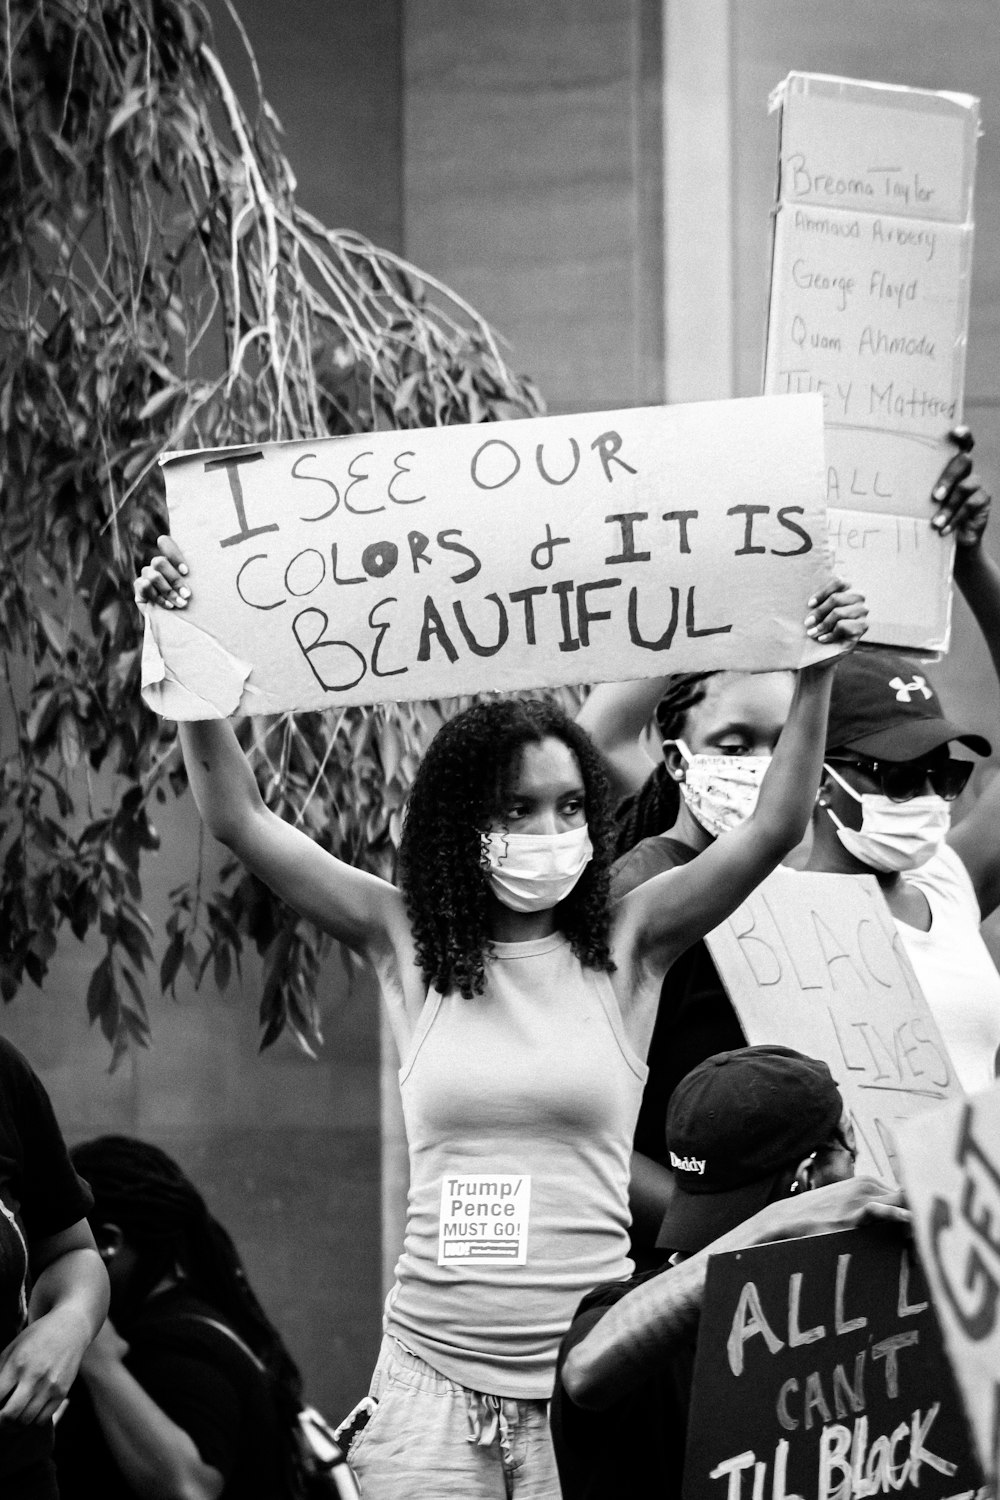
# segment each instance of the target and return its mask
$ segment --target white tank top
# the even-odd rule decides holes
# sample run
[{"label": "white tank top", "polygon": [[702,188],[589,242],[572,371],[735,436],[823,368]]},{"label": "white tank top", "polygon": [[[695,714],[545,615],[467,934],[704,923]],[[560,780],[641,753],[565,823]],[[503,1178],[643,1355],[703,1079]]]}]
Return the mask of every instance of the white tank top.
[{"label": "white tank top", "polygon": [[931,927],[927,933],[898,920],[896,925],[963,1089],[969,1094],[989,1087],[995,1080],[995,1059],[1000,1040],[1000,977],[980,933],[981,914],[970,876],[958,855],[947,845],[923,866],[902,877],[925,894],[931,911]]},{"label": "white tank top", "polygon": [[486,967],[486,992],[471,999],[430,991],[399,1077],[410,1156],[410,1183],[405,1243],[387,1305],[386,1329],[442,1374],[470,1389],[518,1399],[545,1399],[551,1395],[557,1348],[581,1297],[599,1282],[630,1275],[628,1191],[631,1141],[647,1069],[628,1044],[610,978],[579,963],[562,933],[525,942],[498,944]]}]

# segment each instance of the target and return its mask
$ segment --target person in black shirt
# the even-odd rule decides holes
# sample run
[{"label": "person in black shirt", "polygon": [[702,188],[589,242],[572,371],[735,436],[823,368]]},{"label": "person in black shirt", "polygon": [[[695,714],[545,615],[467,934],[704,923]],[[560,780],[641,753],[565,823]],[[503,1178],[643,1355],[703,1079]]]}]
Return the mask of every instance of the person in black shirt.
[{"label": "person in black shirt", "polygon": [[46,1091],[23,1055],[0,1038],[0,1493],[4,1500],[55,1500],[57,1493],[52,1455],[52,1420],[67,1396],[85,1350],[100,1328],[108,1306],[108,1281],[86,1218],[91,1196],[73,1169]]},{"label": "person in black shirt", "polygon": [[870,1219],[908,1221],[899,1193],[870,1178],[854,1179],[854,1139],[841,1095],[825,1063],[780,1046],[758,1046],[725,1051],[704,1061],[679,1084],[671,1099],[666,1132],[677,1185],[657,1241],[671,1261],[658,1271],[599,1286],[583,1300],[561,1346],[550,1420],[564,1500],[606,1500],[616,1496],[680,1495],[697,1328],[709,1256],[760,1243],[846,1229]]},{"label": "person in black shirt", "polygon": [[296,1446],[293,1434],[302,1397],[299,1373],[252,1291],[232,1241],[179,1167],[157,1147],[127,1137],[104,1137],[73,1149],[73,1160],[94,1191],[91,1223],[112,1282],[111,1317],[81,1365],[81,1377],[55,1433],[61,1500],[100,1495],[102,1500],[271,1500],[286,1494]]}]

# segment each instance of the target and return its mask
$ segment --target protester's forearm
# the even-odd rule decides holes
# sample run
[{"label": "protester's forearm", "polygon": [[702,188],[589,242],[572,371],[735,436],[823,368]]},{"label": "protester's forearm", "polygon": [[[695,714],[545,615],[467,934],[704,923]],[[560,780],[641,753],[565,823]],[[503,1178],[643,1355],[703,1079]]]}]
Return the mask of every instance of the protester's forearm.
[{"label": "protester's forearm", "polygon": [[55,1312],[78,1319],[81,1327],[81,1352],[92,1340],[100,1328],[107,1313],[109,1296],[107,1274],[96,1249],[81,1248],[68,1251],[44,1267],[35,1279],[28,1310],[32,1321]]},{"label": "protester's forearm", "polygon": [[231,843],[248,817],[263,807],[258,787],[230,722],[226,720],[205,720],[183,723],[179,727],[181,744],[192,792],[200,814],[210,832],[225,843]]},{"label": "protester's forearm", "polygon": [[998,678],[1000,678],[1000,568],[981,546],[961,548],[956,549],[954,576],[956,584],[970,608],[985,638]]},{"label": "protester's forearm", "polygon": [[130,1490],[148,1500],[215,1500],[222,1487],[222,1475],[203,1463],[191,1437],[168,1417],[118,1359],[87,1360],[81,1373],[91,1397],[95,1413],[113,1459]]},{"label": "protester's forearm", "polygon": [[771,837],[785,852],[795,846],[804,835],[812,812],[822,768],[835,658],[799,670],[791,711],[775,748],[771,762],[762,782],[753,820],[755,831]]},{"label": "protester's forearm", "polygon": [[586,1336],[568,1354],[562,1368],[562,1384],[575,1403],[586,1408],[601,1409],[624,1398],[667,1363],[680,1342],[694,1336],[700,1314],[709,1256],[705,1250],[634,1288],[604,1314]]}]

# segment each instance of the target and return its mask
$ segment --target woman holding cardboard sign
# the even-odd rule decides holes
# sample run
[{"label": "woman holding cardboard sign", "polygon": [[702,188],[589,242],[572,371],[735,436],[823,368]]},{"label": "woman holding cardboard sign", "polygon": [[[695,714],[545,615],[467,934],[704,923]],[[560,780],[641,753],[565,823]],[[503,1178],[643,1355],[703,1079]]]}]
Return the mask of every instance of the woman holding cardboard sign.
[{"label": "woman holding cardboard sign", "polygon": [[[585,733],[543,699],[514,699],[476,705],[445,724],[428,749],[412,790],[400,848],[400,889],[338,860],[266,809],[231,727],[219,719],[180,726],[193,793],[208,828],[294,908],[372,962],[399,1050],[411,1173],[407,1237],[386,1311],[386,1338],[371,1390],[380,1405],[350,1452],[367,1500],[508,1494],[538,1500],[560,1494],[546,1423],[558,1342],[581,1295],[600,1280],[626,1276],[629,1154],[660,982],[673,957],[731,912],[802,836],[815,797],[834,657],[800,672],[793,706],[753,815],[739,832],[684,869],[647,884],[613,907],[607,895],[611,849],[608,791],[599,758]],[[862,598],[834,580],[813,599],[805,630],[814,641],[849,651],[865,630],[866,610]],[[136,600],[179,608],[189,599],[184,562],[168,537],[136,583]]]}]

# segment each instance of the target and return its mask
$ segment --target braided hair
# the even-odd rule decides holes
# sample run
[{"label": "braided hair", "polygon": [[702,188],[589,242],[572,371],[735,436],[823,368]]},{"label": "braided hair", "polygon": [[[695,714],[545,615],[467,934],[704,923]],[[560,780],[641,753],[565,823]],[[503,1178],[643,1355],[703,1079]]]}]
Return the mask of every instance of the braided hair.
[{"label": "braided hair", "polygon": [[297,1366],[250,1286],[240,1256],[229,1234],[210,1212],[202,1196],[180,1168],[161,1148],[131,1137],[108,1135],[75,1146],[70,1153],[76,1170],[89,1183],[95,1199],[89,1218],[94,1229],[109,1223],[118,1225],[137,1257],[133,1298],[142,1303],[162,1278],[177,1266],[191,1291],[213,1307],[251,1349],[267,1370],[283,1428],[295,1422],[302,1403],[302,1381]]},{"label": "braided hair", "polygon": [[[622,800],[616,811],[615,858],[621,857],[646,838],[667,832],[676,823],[680,802],[677,784],[661,760],[638,791]],[[675,739],[683,736],[689,711],[705,699],[709,679],[718,673],[710,671],[672,674],[667,680],[666,686],[654,713],[661,739]]]},{"label": "braided hair", "polygon": [[524,747],[552,737],[561,741],[573,752],[583,779],[587,822],[594,853],[575,888],[557,907],[558,924],[582,965],[609,972],[614,968],[610,953],[609,869],[612,856],[610,793],[602,762],[588,735],[549,699],[524,697],[477,703],[444,724],[427,749],[410,794],[399,851],[399,877],[424,978],[443,992],[456,988],[466,999],[485,990],[485,961],[491,950],[489,931],[490,895],[482,836],[505,810]]}]

